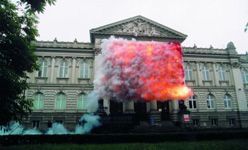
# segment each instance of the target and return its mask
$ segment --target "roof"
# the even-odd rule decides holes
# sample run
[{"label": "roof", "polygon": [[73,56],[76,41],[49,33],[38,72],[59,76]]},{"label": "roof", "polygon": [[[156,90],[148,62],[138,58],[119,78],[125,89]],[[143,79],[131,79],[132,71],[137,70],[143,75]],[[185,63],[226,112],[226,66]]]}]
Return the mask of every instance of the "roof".
[{"label": "roof", "polygon": [[127,35],[137,37],[142,36],[157,37],[161,38],[178,39],[182,42],[187,36],[187,35],[168,27],[142,16],[138,15],[138,16],[133,17],[119,21],[109,24],[96,28],[91,29],[90,31],[91,41],[94,42],[94,39],[95,35],[100,35],[98,34],[105,35]]}]

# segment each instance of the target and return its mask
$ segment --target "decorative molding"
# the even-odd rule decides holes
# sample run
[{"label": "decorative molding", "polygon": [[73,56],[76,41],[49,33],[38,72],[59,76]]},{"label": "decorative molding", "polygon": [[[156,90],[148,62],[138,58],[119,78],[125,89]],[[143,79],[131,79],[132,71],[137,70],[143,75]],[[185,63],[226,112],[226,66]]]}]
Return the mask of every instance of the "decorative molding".
[{"label": "decorative molding", "polygon": [[241,66],[242,65],[238,62],[235,62],[231,63],[231,66],[234,68],[240,68]]},{"label": "decorative molding", "polygon": [[[148,23],[140,19],[136,19],[138,20],[135,20],[126,24],[121,25],[118,29],[119,30],[114,31],[114,33],[121,33],[134,34],[136,36],[140,35],[145,36],[143,35],[148,36],[159,36],[161,33],[158,29],[153,26],[152,26]],[[167,34],[163,32],[164,35],[167,36],[164,34]]]}]

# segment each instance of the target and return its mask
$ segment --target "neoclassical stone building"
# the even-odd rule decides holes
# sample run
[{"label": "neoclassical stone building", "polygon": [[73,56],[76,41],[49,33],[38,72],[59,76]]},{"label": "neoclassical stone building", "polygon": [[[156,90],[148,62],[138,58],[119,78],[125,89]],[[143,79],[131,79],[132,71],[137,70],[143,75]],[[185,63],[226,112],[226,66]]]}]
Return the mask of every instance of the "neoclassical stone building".
[{"label": "neoclassical stone building", "polygon": [[[25,121],[28,126],[44,129],[51,125],[52,122],[60,122],[65,124],[69,130],[73,128],[81,115],[88,112],[85,103],[86,99],[85,96],[95,88],[93,83],[95,71],[99,67],[98,60],[101,55],[100,45],[102,40],[112,36],[145,41],[175,41],[182,42],[186,39],[186,35],[153,21],[141,16],[137,16],[90,30],[90,36],[91,42],[87,43],[83,43],[75,41],[71,42],[47,41],[36,41],[36,54],[39,58],[40,70],[32,73],[28,81],[30,85],[30,89],[26,91],[27,98],[34,98],[34,108],[33,112]],[[186,84],[192,88],[194,92],[194,96],[190,97],[189,100],[184,102],[190,112],[190,121],[188,126],[205,128],[214,127],[248,127],[248,55],[242,55],[237,53],[234,44],[230,41],[225,49],[218,49],[211,46],[209,48],[187,47],[183,47]],[[180,110],[181,102],[177,101],[159,102],[155,101],[147,103],[129,101],[121,103],[113,101],[109,98],[103,98],[99,100],[100,112],[105,112],[109,116],[116,114],[125,114],[134,115],[138,121],[149,122],[153,117],[153,121],[157,123],[182,121],[179,114]]]}]

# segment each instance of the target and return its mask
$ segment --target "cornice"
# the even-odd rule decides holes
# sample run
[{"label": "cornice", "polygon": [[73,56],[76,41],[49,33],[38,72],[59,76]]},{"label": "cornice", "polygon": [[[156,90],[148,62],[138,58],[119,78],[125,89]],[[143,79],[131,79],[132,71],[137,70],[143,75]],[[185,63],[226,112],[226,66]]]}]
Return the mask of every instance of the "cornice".
[{"label": "cornice", "polygon": [[57,48],[62,49],[60,48],[71,49],[93,49],[94,47],[94,45],[90,43],[77,42],[76,40],[73,42],[68,42],[60,41],[60,42],[55,39],[54,41],[35,41],[34,44],[36,47],[37,48]]}]

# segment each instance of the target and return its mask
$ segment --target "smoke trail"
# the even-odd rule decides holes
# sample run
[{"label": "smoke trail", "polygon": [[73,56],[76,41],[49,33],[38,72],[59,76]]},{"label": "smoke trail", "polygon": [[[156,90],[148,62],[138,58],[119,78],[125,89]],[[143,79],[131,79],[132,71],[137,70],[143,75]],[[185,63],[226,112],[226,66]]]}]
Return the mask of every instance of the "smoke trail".
[{"label": "smoke trail", "polygon": [[66,128],[60,123],[53,123],[51,128],[49,128],[47,132],[45,133],[49,135],[58,134],[68,134],[68,132]]},{"label": "smoke trail", "polygon": [[90,132],[92,129],[101,125],[100,120],[99,122],[100,117],[95,115],[90,114],[86,114],[82,116],[79,121],[80,121],[80,125],[77,126],[75,132],[77,134],[85,134],[90,133]]},{"label": "smoke trail", "polygon": [[192,95],[192,91],[185,85],[184,78],[184,74],[182,54],[180,43],[174,42],[160,42],[134,41],[136,40],[129,41],[124,39],[111,37],[110,39],[104,40],[101,46],[102,54],[99,64],[101,65],[97,70],[95,84],[101,97],[111,97],[118,100],[141,100],[148,101],[157,100],[161,101],[170,100],[183,100]]},{"label": "smoke trail", "polygon": [[89,112],[85,114],[80,118],[79,123],[76,127],[75,132],[75,134],[85,134],[90,133],[90,132],[92,129],[101,125],[100,121],[100,117],[101,116],[93,114],[98,110],[98,101],[100,97],[99,96],[98,91],[94,90],[86,96],[86,104],[87,112]]}]

